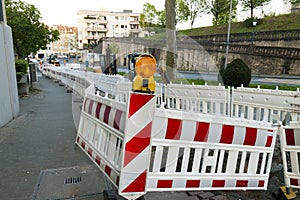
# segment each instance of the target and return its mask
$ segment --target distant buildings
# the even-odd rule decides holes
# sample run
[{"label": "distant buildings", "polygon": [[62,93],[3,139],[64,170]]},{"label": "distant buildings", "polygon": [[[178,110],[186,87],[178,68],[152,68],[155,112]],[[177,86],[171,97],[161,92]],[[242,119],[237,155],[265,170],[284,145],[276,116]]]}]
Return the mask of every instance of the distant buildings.
[{"label": "distant buildings", "polygon": [[123,12],[97,11],[85,10],[79,10],[77,13],[77,17],[78,27],[73,27],[61,25],[53,25],[51,28],[59,31],[60,35],[60,40],[54,42],[48,45],[46,49],[39,51],[36,57],[41,59],[47,57],[52,54],[56,55],[59,57],[67,57],[78,54],[81,51],[90,49],[98,44],[99,39],[106,37],[144,37],[148,33],[143,31],[139,24],[140,13],[133,13],[132,10],[123,10]]},{"label": "distant buildings", "polygon": [[140,13],[133,13],[132,10],[125,10],[122,12],[97,11],[81,10],[77,12],[78,20],[78,48],[83,49],[90,45],[96,44],[100,38],[107,37],[143,37],[144,34],[139,24],[139,19]]},{"label": "distant buildings", "polygon": [[37,58],[41,59],[45,58],[52,54],[56,55],[58,57],[70,57],[75,56],[78,48],[77,40],[78,30],[77,32],[77,27],[66,26],[62,25],[54,25],[50,27],[51,29],[58,30],[60,34],[60,38],[59,40],[47,45],[47,47],[48,48],[40,50],[37,54]]},{"label": "distant buildings", "polygon": [[300,3],[294,3],[293,5],[292,3],[291,12],[291,13],[296,12],[300,12]]}]

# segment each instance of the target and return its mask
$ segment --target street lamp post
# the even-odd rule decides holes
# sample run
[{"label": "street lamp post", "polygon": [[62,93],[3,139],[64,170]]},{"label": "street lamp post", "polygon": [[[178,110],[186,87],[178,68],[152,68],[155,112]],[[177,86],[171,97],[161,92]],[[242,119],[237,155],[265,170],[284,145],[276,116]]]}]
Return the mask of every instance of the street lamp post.
[{"label": "street lamp post", "polygon": [[227,67],[228,57],[229,50],[230,34],[231,23],[232,13],[232,2],[233,4],[232,0],[230,0],[230,8],[229,12],[228,27],[227,35],[226,48],[225,60],[224,71]]},{"label": "street lamp post", "polygon": [[254,44],[255,30],[256,24],[257,26],[257,21],[254,19],[253,18],[252,27],[253,27],[252,34],[252,47]]}]

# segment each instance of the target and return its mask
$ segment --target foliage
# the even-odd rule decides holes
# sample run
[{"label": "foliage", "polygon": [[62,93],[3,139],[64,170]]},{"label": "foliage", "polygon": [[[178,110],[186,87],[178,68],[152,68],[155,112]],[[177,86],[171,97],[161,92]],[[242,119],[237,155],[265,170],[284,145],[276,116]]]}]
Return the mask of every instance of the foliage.
[{"label": "foliage", "polygon": [[[140,16],[140,26],[149,32],[153,31],[157,32],[156,29],[159,28],[165,28],[166,26],[166,11],[165,9],[160,11],[155,8],[155,6],[150,3],[145,3],[143,6],[143,12]],[[187,21],[189,16],[189,9],[187,5],[184,0],[176,0],[176,4],[175,11],[176,15],[175,24],[182,22]]]},{"label": "foliage", "polygon": [[249,67],[240,59],[236,59],[227,65],[227,67],[222,75],[223,80],[224,84],[225,85],[237,87],[240,87],[243,83],[243,86],[247,87],[249,84],[251,80],[251,71]]},{"label": "foliage", "polygon": [[240,2],[244,10],[250,10],[251,14],[250,13],[250,18],[254,18],[254,13],[253,13],[255,8],[262,7],[270,2],[272,0],[241,0]]},{"label": "foliage", "polygon": [[200,14],[205,12],[205,2],[207,1],[203,0],[186,0],[185,2],[189,10],[189,17],[191,28],[193,28],[193,26],[196,16],[197,18]]},{"label": "foliage", "polygon": [[16,73],[17,77],[17,81],[19,81],[23,75],[27,73],[28,66],[28,62],[26,60],[22,59],[19,59],[15,60]]},{"label": "foliage", "polygon": [[175,25],[181,22],[184,22],[188,20],[189,14],[189,8],[186,4],[185,1],[181,0],[176,0],[176,4],[175,11],[176,15],[175,16]]},{"label": "foliage", "polygon": [[28,4],[20,0],[5,0],[6,7],[7,23],[12,29],[14,49],[16,53],[19,57],[23,58],[27,57],[31,53],[36,53],[40,49],[46,48],[46,45],[50,43],[59,39],[59,33],[57,30],[53,30],[49,29],[46,25],[40,22],[41,16],[40,12],[34,5]]},{"label": "foliage", "polygon": [[[212,14],[213,16],[213,22],[212,22],[214,26],[216,25],[227,24],[229,19],[230,11],[230,0],[208,0],[210,1],[206,1],[206,9],[208,14]],[[231,19],[234,21],[236,19],[237,1],[238,0],[232,0],[232,14]]]},{"label": "foliage", "polygon": [[[258,23],[255,29],[255,31],[259,32],[260,31],[266,31],[287,30],[300,29],[300,13],[295,12],[293,13],[281,15],[275,17],[273,16],[269,16],[265,17],[262,19],[258,19]],[[179,31],[183,34],[190,36],[208,35],[213,34],[227,34],[228,27],[226,23],[221,25],[213,26],[190,29]],[[248,22],[237,22],[231,24],[231,33],[239,33],[252,32],[253,29],[246,23]]]}]

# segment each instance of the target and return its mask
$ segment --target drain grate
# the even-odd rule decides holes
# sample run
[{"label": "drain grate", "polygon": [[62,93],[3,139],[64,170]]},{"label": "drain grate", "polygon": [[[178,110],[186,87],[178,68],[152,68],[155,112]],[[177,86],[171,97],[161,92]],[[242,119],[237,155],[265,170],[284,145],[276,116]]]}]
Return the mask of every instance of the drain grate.
[{"label": "drain grate", "polygon": [[81,182],[82,180],[81,176],[77,177],[69,177],[65,178],[64,184],[68,185],[71,184],[77,184]]}]

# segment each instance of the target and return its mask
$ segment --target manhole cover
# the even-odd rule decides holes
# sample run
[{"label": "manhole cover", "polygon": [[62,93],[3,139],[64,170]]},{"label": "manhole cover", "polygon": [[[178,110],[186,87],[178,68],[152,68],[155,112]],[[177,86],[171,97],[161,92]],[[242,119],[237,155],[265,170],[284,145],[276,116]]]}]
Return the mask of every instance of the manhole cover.
[{"label": "manhole cover", "polygon": [[40,176],[33,195],[33,200],[48,200],[75,199],[86,199],[90,200],[95,199],[99,200],[103,199],[103,191],[107,189],[106,182],[104,176],[96,166],[91,165],[89,166],[81,166],[66,168],[53,169],[45,170],[41,171]]}]

